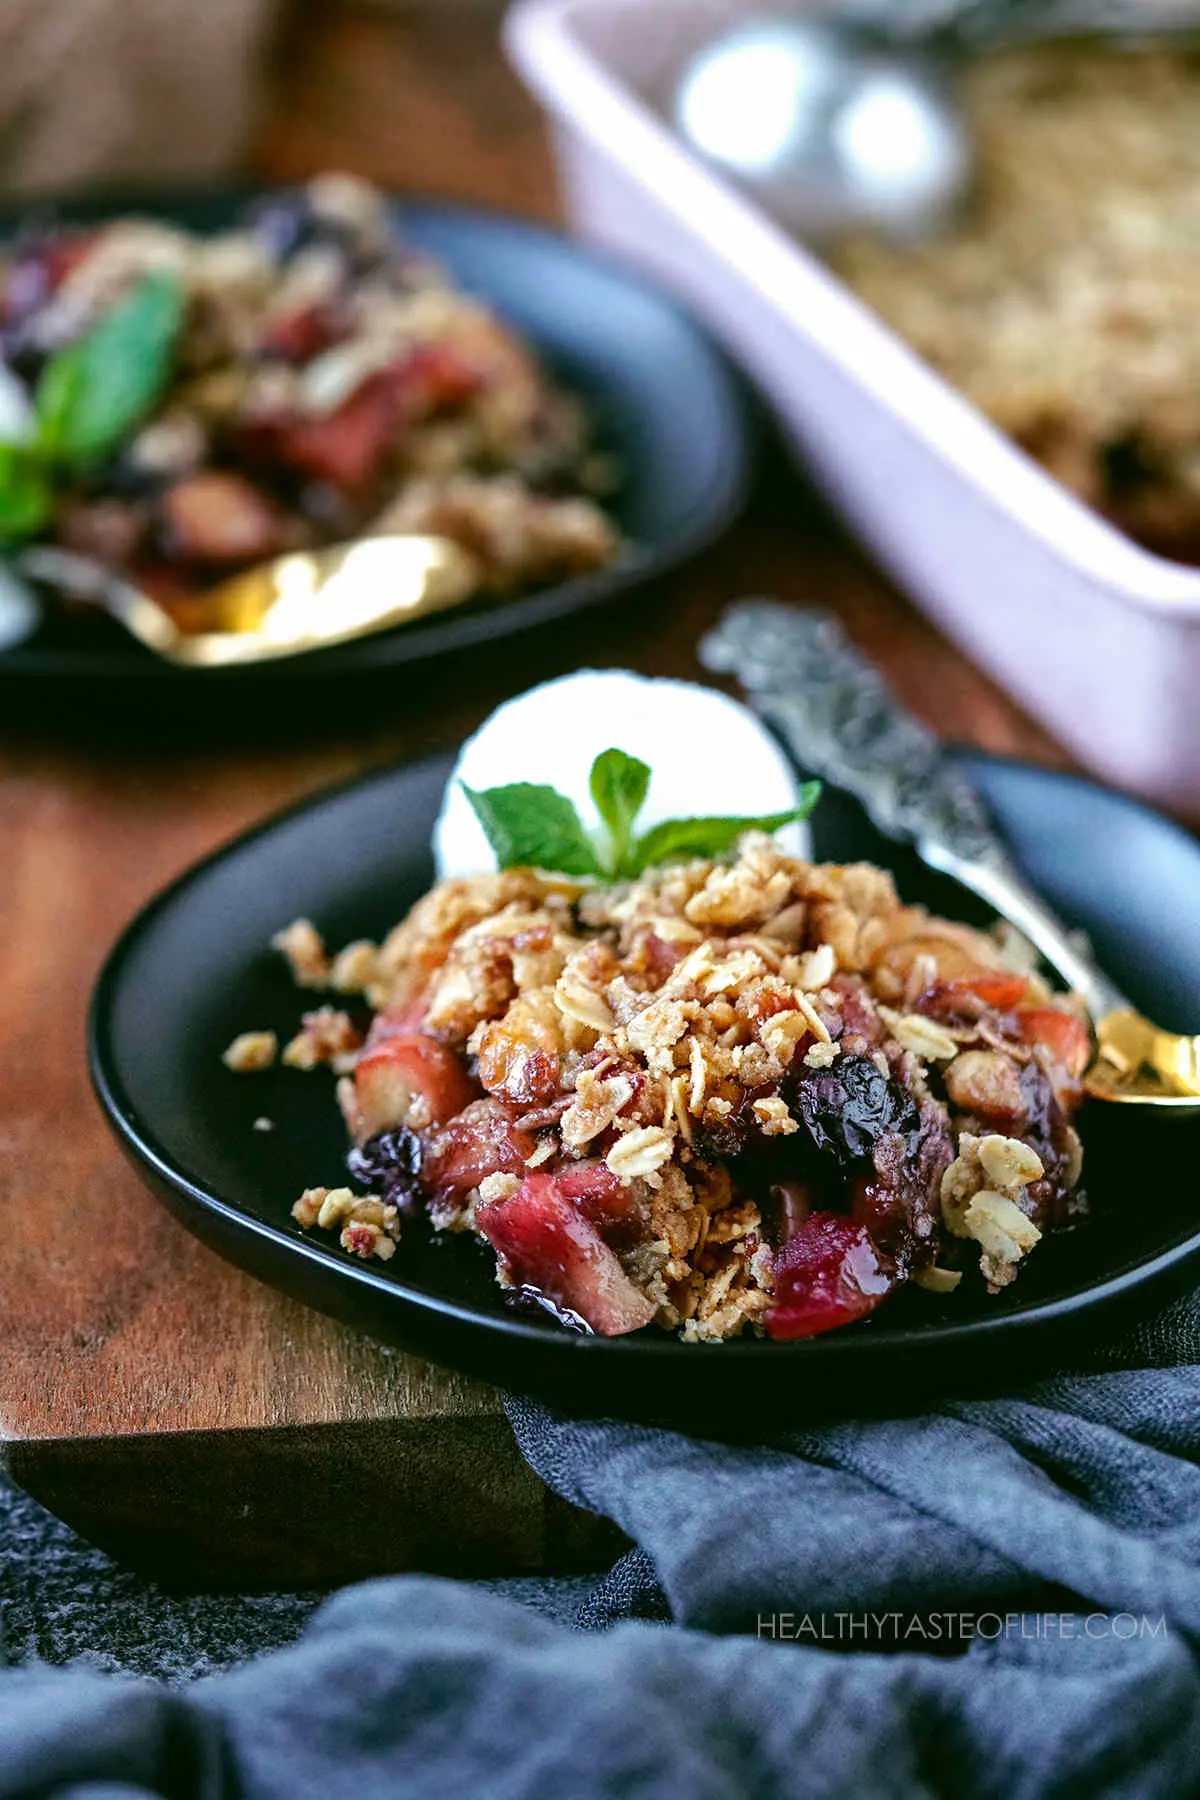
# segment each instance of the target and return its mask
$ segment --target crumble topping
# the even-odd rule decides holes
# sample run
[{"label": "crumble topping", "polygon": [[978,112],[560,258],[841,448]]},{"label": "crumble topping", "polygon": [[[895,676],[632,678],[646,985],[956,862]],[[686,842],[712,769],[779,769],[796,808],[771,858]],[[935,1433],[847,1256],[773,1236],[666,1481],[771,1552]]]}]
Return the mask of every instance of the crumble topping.
[{"label": "crumble topping", "polygon": [[303,1228],[310,1229],[315,1226],[328,1230],[339,1230],[341,1247],[360,1258],[387,1261],[394,1255],[399,1228],[397,1206],[385,1204],[377,1195],[356,1195],[348,1186],[331,1190],[324,1187],[305,1189],[292,1208],[292,1215]]},{"label": "crumble topping", "polygon": [[969,60],[962,72],[961,103],[979,157],[975,196],[960,221],[927,245],[900,245],[860,232],[839,247],[832,262],[849,284],[932,365],[1071,489],[1152,547],[1196,561],[1200,539],[1200,265],[1196,250],[1195,197],[1200,179],[1200,59],[1193,43],[1075,40],[1013,45]]},{"label": "crumble topping", "polygon": [[276,1034],[271,1031],[249,1031],[238,1035],[227,1048],[222,1059],[230,1070],[239,1073],[257,1072],[270,1068],[275,1062],[278,1048]]},{"label": "crumble topping", "polygon": [[272,937],[272,947],[278,950],[287,960],[293,979],[298,986],[318,990],[329,985],[330,963],[322,940],[314,925],[308,919],[298,919]]},{"label": "crumble topping", "polygon": [[332,1063],[352,1145],[348,1167],[367,1191],[308,1189],[293,1211],[299,1225],[335,1230],[352,1254],[390,1258],[405,1219],[424,1213],[437,1230],[473,1232],[493,1249],[501,1285],[551,1306],[566,1323],[613,1335],[655,1322],[692,1342],[724,1340],[748,1329],[792,1338],[854,1322],[906,1280],[949,1294],[976,1260],[989,1289],[1003,1287],[1044,1234],[1081,1214],[1079,1140],[1070,1124],[1091,1039],[1074,1003],[1013,966],[1007,949],[991,936],[902,904],[887,873],[866,865],[816,865],[784,854],[769,836],[747,834],[732,862],[699,861],[653,869],[635,881],[591,887],[525,869],[439,883],[379,947],[359,941],[331,962],[312,924],[301,920],[275,939],[304,984],[346,962],[375,1012],[364,1037],[351,1013],[324,1006],[308,1014],[284,1057],[296,1068]]},{"label": "crumble topping", "polygon": [[362,1034],[355,1026],[347,1013],[326,1005],[304,1015],[301,1029],[284,1048],[281,1060],[288,1066],[310,1071],[322,1063],[332,1064],[339,1072],[346,1072],[354,1066],[354,1054],[362,1045]]}]

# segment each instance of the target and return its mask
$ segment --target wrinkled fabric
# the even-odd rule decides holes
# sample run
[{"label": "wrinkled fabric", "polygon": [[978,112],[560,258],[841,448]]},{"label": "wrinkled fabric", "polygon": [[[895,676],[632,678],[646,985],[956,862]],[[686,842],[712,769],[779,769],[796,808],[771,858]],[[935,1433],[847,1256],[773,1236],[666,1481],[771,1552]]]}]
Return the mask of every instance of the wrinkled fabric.
[{"label": "wrinkled fabric", "polygon": [[284,1800],[300,1794],[527,1797],[551,1794],[671,1797],[979,1795],[1004,1800],[1078,1794],[1172,1800],[1200,1788],[1200,1352],[1194,1302],[1137,1340],[1151,1367],[1059,1376],[1012,1398],[947,1402],[921,1416],[790,1430],[761,1445],[720,1443],[651,1427],[569,1419],[525,1400],[509,1403],[520,1446],[538,1473],[566,1499],[615,1519],[636,1546],[574,1606],[570,1624],[479,1586],[415,1577],[367,1583],[329,1599],[294,1645],[182,1686],[31,1666],[0,1676],[0,1800],[161,1795],[199,1800]]}]

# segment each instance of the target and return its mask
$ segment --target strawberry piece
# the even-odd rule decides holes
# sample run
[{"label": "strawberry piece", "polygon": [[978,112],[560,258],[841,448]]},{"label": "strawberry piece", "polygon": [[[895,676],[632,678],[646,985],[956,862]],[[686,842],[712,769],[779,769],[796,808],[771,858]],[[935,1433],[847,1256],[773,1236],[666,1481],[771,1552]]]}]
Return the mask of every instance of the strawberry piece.
[{"label": "strawberry piece", "polygon": [[1024,1041],[1043,1048],[1071,1079],[1079,1079],[1091,1059],[1091,1034],[1086,1024],[1074,1014],[1052,1007],[1032,1007],[1019,1010],[1015,1018]]},{"label": "strawberry piece", "polygon": [[825,1210],[811,1213],[777,1255],[775,1273],[775,1299],[766,1321],[769,1336],[779,1340],[802,1339],[846,1325],[874,1310],[894,1285],[866,1228],[851,1219]]},{"label": "strawberry piece", "polygon": [[358,490],[375,474],[387,450],[398,416],[398,399],[394,380],[385,372],[367,378],[335,411],[323,417],[293,421],[270,431],[273,453],[281,462],[344,490]]},{"label": "strawberry piece", "polygon": [[481,372],[449,344],[429,343],[415,347],[393,371],[395,391],[404,415],[412,419],[466,404],[482,386]]},{"label": "strawberry piece", "polygon": [[971,992],[990,1006],[1005,1012],[1018,1004],[1028,992],[1028,977],[1019,974],[985,968],[981,966],[956,982],[951,982],[950,987]]},{"label": "strawberry piece", "polygon": [[535,1150],[535,1137],[517,1128],[504,1106],[491,1099],[473,1100],[464,1110],[433,1134],[427,1143],[422,1161],[422,1177],[436,1201],[442,1203],[463,1199],[489,1175],[500,1173],[525,1177],[526,1159]]},{"label": "strawberry piece", "polygon": [[490,1242],[513,1281],[547,1300],[561,1312],[569,1313],[599,1335],[616,1336],[640,1329],[654,1319],[655,1303],[633,1283],[593,1223],[582,1215],[576,1203],[562,1191],[559,1177],[534,1173],[527,1176],[519,1190],[509,1197],[477,1208],[477,1228]]},{"label": "strawberry piece", "polygon": [[386,1038],[359,1058],[354,1075],[354,1133],[359,1142],[409,1122],[414,1099],[423,1100],[433,1123],[442,1123],[462,1111],[477,1094],[460,1060],[437,1040],[420,1033]]}]

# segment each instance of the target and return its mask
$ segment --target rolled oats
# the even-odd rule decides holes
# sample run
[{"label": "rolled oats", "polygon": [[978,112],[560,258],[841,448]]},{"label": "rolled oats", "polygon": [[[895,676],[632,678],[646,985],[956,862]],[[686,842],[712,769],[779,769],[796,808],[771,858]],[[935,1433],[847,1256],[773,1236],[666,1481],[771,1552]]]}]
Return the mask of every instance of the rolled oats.
[{"label": "rolled oats", "polygon": [[924,1061],[950,1061],[959,1053],[960,1045],[948,1032],[933,1021],[918,1013],[897,1014],[888,1009],[881,1008],[881,1014],[896,1041]]},{"label": "rolled oats", "polygon": [[576,970],[568,967],[557,980],[554,996],[557,1006],[564,1015],[590,1027],[598,1033],[612,1033],[617,1022],[604,996],[584,981]]},{"label": "rolled oats", "polygon": [[575,1097],[561,1117],[560,1132],[563,1144],[572,1149],[581,1149],[607,1129],[632,1099],[634,1091],[633,1081],[626,1074],[600,1078],[591,1070],[581,1069],[576,1078]]},{"label": "rolled oats", "polygon": [[627,1181],[652,1175],[672,1157],[675,1141],[673,1135],[661,1127],[650,1126],[636,1128],[622,1135],[604,1159],[610,1171]]}]

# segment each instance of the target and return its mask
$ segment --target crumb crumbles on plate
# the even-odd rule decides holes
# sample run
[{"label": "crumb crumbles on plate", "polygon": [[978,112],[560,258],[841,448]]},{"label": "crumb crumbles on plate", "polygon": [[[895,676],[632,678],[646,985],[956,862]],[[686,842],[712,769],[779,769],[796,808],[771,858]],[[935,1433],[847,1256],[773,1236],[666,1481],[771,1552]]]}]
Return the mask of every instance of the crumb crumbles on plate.
[{"label": "crumb crumbles on plate", "polygon": [[[295,1069],[331,1068],[348,1132],[351,1185],[306,1189],[292,1209],[300,1226],[334,1231],[351,1255],[388,1261],[402,1251],[405,1226],[423,1213],[437,1232],[472,1232],[492,1249],[501,1285],[579,1329],[614,1336],[654,1324],[696,1343],[751,1333],[800,1339],[866,1318],[902,1283],[948,1293],[964,1280],[1005,1288],[1043,1236],[1083,1216],[1080,1142],[1072,1123],[1090,1043],[1085,1020],[996,937],[901,904],[888,873],[871,865],[815,864],[784,853],[769,835],[750,833],[729,860],[699,859],[650,868],[631,881],[587,883],[520,868],[440,882],[379,945],[358,941],[331,957],[312,924],[300,919],[275,939],[300,985],[323,996],[281,1055]],[[263,1067],[265,1034],[248,1033],[229,1050],[231,1067]]]}]

